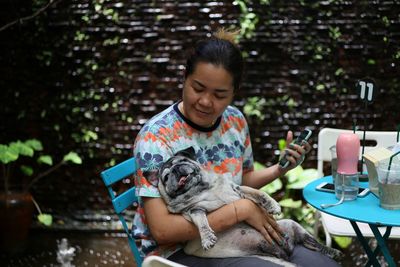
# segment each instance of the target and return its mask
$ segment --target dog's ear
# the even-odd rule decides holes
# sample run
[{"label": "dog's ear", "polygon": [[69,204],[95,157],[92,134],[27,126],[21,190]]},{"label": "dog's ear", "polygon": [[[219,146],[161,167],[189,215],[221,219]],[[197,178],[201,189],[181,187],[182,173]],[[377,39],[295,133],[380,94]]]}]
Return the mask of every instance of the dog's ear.
[{"label": "dog's ear", "polygon": [[181,150],[174,154],[177,156],[182,156],[187,157],[193,160],[196,160],[195,155],[195,151],[193,147],[191,147],[193,146],[189,147],[183,150]]},{"label": "dog's ear", "polygon": [[156,170],[151,170],[149,171],[145,171],[144,170],[143,175],[153,186],[157,187],[158,185],[159,180],[158,177],[158,171]]}]

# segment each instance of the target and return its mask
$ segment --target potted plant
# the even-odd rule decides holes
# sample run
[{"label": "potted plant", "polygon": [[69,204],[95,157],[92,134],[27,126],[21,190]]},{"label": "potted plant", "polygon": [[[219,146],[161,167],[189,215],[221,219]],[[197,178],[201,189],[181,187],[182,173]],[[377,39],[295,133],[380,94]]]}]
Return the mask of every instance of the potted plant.
[{"label": "potted plant", "polygon": [[51,215],[43,214],[38,205],[32,196],[30,191],[33,185],[54,171],[67,163],[81,164],[81,158],[74,152],[70,152],[63,157],[58,163],[53,164],[53,158],[49,155],[43,154],[43,147],[41,142],[36,139],[31,139],[24,141],[17,141],[6,144],[0,144],[0,160],[2,167],[2,190],[0,190],[0,213],[3,217],[0,221],[0,229],[1,235],[0,246],[4,251],[13,252],[18,252],[23,250],[30,226],[32,222],[34,207],[36,207],[38,214],[38,220],[45,225],[51,225],[52,221]]}]

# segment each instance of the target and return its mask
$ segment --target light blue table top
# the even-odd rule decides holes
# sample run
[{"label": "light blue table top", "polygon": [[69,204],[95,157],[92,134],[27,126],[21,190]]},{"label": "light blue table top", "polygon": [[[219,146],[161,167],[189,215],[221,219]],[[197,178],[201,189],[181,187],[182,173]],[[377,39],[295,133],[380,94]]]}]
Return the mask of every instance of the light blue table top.
[{"label": "light blue table top", "polygon": [[[332,215],[346,219],[356,221],[375,224],[379,226],[400,226],[400,210],[390,210],[384,209],[379,206],[379,198],[370,192],[367,196],[359,198],[353,201],[346,201],[340,205],[324,209],[319,206],[322,204],[326,204],[335,203],[339,200],[336,198],[334,193],[323,192],[315,190],[316,186],[323,182],[332,182],[332,176],[327,176],[313,181],[306,186],[303,190],[304,199],[312,206],[319,210]],[[360,182],[360,187],[368,188],[368,182]]]}]

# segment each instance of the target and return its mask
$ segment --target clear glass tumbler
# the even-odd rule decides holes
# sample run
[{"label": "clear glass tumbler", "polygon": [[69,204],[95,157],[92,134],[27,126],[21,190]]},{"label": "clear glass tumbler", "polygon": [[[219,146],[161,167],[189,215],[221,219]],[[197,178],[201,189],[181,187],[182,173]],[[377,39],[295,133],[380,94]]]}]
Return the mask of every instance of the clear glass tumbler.
[{"label": "clear glass tumbler", "polygon": [[337,199],[341,199],[343,192],[344,194],[344,200],[348,201],[351,200],[355,200],[357,197],[359,186],[359,174],[350,174],[352,175],[342,174],[338,173],[335,180],[335,195]]},{"label": "clear glass tumbler", "polygon": [[378,172],[378,183],[380,203],[380,207],[387,209],[400,209],[400,163],[396,161],[391,163],[389,168],[389,164],[388,159],[379,163],[377,168]]}]

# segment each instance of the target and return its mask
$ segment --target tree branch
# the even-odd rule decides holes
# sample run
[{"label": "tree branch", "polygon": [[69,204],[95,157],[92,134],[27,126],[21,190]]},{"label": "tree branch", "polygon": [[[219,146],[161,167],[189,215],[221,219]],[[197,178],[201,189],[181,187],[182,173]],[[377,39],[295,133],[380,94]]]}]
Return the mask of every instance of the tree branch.
[{"label": "tree branch", "polygon": [[51,167],[51,168],[44,172],[39,174],[38,176],[31,180],[27,187],[27,190],[29,190],[32,185],[42,178],[46,176],[57,169],[62,166],[65,162],[64,159],[57,164]]},{"label": "tree branch", "polygon": [[53,0],[49,0],[49,2],[44,6],[38,10],[33,14],[28,16],[17,19],[11,22],[6,24],[0,28],[0,31],[2,31],[18,23],[22,24],[22,23],[31,19],[32,19],[37,16],[43,12],[48,8],[54,3],[57,2]]}]

